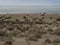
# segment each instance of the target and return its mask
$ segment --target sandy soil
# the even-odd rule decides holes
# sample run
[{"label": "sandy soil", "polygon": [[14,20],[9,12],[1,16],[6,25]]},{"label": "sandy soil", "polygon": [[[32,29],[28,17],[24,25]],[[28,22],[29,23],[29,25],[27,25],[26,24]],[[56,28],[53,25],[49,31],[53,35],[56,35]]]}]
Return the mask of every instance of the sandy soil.
[{"label": "sandy soil", "polygon": [[[42,20],[47,23],[42,24],[35,24],[35,23],[31,25],[30,24],[26,24],[27,25],[24,24],[22,24],[26,26],[25,27],[27,26],[25,25],[30,26],[31,26],[30,29],[31,31],[31,29],[34,30],[32,29],[39,30],[43,30],[43,33],[45,30],[46,34],[41,33],[43,34],[42,35],[40,39],[37,40],[39,41],[29,41],[30,45],[60,45],[60,37],[60,33],[56,35],[54,32],[55,32],[55,30],[59,28],[60,31],[60,21],[57,21],[56,20],[58,18],[60,18],[60,14],[46,14],[42,15],[44,14],[40,14],[36,13],[38,14],[0,14],[0,18],[2,16],[8,17],[9,16],[13,18],[11,20],[15,21],[13,20],[18,19],[21,21],[24,21],[23,17],[26,16],[27,19],[31,21],[33,20],[31,19],[37,18],[37,20],[40,19],[44,19]],[[16,35],[18,36],[13,38],[15,41],[14,40],[13,45],[28,45],[28,44],[25,39],[27,38],[25,37],[19,37],[19,35]],[[5,42],[4,41],[0,41],[0,45],[4,45]],[[58,39],[59,41],[59,42],[57,41],[54,43],[53,44],[54,40]],[[47,41],[49,42],[44,41],[47,39],[48,39],[52,42]],[[52,29],[53,31],[50,32],[48,29]],[[57,22],[57,24],[52,22],[54,22],[55,20]],[[31,36],[32,35],[33,37],[33,34],[28,35]],[[52,25],[48,25],[51,23],[52,23]],[[5,28],[1,29],[4,30],[5,30]],[[20,24],[18,24],[19,26],[20,28]],[[6,26],[8,27],[7,24]],[[52,18],[51,19],[51,17],[52,17]],[[56,26],[57,25],[59,26]],[[15,29],[15,28],[14,27],[14,29]],[[28,31],[27,30],[27,32],[28,32]],[[58,32],[59,32],[59,31],[58,30]],[[35,35],[36,35],[36,34],[35,33]]]}]

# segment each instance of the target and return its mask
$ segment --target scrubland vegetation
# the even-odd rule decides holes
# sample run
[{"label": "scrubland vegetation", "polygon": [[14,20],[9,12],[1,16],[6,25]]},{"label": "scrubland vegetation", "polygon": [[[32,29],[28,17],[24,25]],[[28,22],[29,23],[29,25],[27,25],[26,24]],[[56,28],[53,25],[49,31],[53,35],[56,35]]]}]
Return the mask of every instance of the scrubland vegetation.
[{"label": "scrubland vegetation", "polygon": [[[25,15],[22,17],[23,18],[23,20],[20,20],[20,19],[15,18],[13,16],[6,16],[6,15],[2,15],[2,16],[0,16],[0,42],[3,41],[4,43],[3,45],[14,45],[13,43],[16,42],[15,38],[18,38],[19,39],[19,38],[22,38],[23,39],[23,37],[27,43],[27,45],[33,45],[31,43],[33,41],[33,42],[38,42],[41,43],[42,42],[42,44],[41,45],[60,45],[60,18],[58,17],[57,18],[53,18],[53,16],[51,16],[46,19],[46,16],[45,17],[46,13],[41,14],[39,18],[36,17],[34,18],[33,16],[31,16],[29,14]],[[21,45],[21,44],[17,44],[17,45]],[[43,41],[41,41],[42,39]],[[37,45],[39,45],[38,43]],[[24,43],[24,42],[21,42]],[[31,17],[29,18],[29,17]],[[43,43],[45,43],[43,44]],[[56,15],[57,16],[57,15]],[[53,20],[53,21],[52,21]],[[39,41],[40,41],[40,42]]]}]

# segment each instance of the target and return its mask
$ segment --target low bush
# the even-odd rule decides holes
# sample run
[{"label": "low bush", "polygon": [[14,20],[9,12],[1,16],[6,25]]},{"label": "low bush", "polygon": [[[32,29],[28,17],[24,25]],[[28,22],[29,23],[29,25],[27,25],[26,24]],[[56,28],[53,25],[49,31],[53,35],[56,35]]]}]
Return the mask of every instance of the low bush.
[{"label": "low bush", "polygon": [[60,18],[57,18],[56,21],[60,21]]},{"label": "low bush", "polygon": [[46,39],[45,41],[46,43],[50,43],[52,42],[48,39]]},{"label": "low bush", "polygon": [[55,35],[59,35],[60,37],[60,28],[57,28],[54,33]]}]

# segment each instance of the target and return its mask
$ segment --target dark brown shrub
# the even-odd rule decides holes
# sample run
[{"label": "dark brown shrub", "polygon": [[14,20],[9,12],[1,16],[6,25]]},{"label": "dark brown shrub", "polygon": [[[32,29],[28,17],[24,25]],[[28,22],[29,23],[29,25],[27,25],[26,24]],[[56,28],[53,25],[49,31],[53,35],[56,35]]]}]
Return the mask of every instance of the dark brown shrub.
[{"label": "dark brown shrub", "polygon": [[0,36],[4,36],[5,32],[1,30],[0,31]]},{"label": "dark brown shrub", "polygon": [[19,19],[16,19],[16,21],[19,21]]},{"label": "dark brown shrub", "polygon": [[51,16],[50,19],[53,19]]},{"label": "dark brown shrub", "polygon": [[13,29],[15,28],[11,27],[6,28],[10,31],[15,30]]},{"label": "dark brown shrub", "polygon": [[57,18],[56,21],[60,21],[60,18]]},{"label": "dark brown shrub", "polygon": [[46,30],[49,32],[53,32],[53,29],[48,28],[50,29]]},{"label": "dark brown shrub", "polygon": [[38,39],[36,38],[29,38],[30,41],[38,41]]},{"label": "dark brown shrub", "polygon": [[55,43],[60,43],[60,40],[58,39],[56,39],[52,42]]},{"label": "dark brown shrub", "polygon": [[55,34],[60,36],[60,28],[57,28],[55,32]]},{"label": "dark brown shrub", "polygon": [[42,17],[43,20],[45,17]]},{"label": "dark brown shrub", "polygon": [[46,39],[45,41],[46,43],[50,43],[52,42],[48,39]]},{"label": "dark brown shrub", "polygon": [[27,19],[27,17],[25,16],[23,16],[23,19]]}]

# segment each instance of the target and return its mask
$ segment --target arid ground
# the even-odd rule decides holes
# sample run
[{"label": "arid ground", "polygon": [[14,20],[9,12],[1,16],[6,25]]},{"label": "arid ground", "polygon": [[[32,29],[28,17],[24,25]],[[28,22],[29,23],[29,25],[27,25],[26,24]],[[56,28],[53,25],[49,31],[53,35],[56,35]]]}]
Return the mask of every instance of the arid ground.
[{"label": "arid ground", "polygon": [[0,14],[0,45],[60,45],[60,14],[45,14],[47,13],[40,14],[42,13],[38,14],[40,13],[36,13],[34,14]]}]

